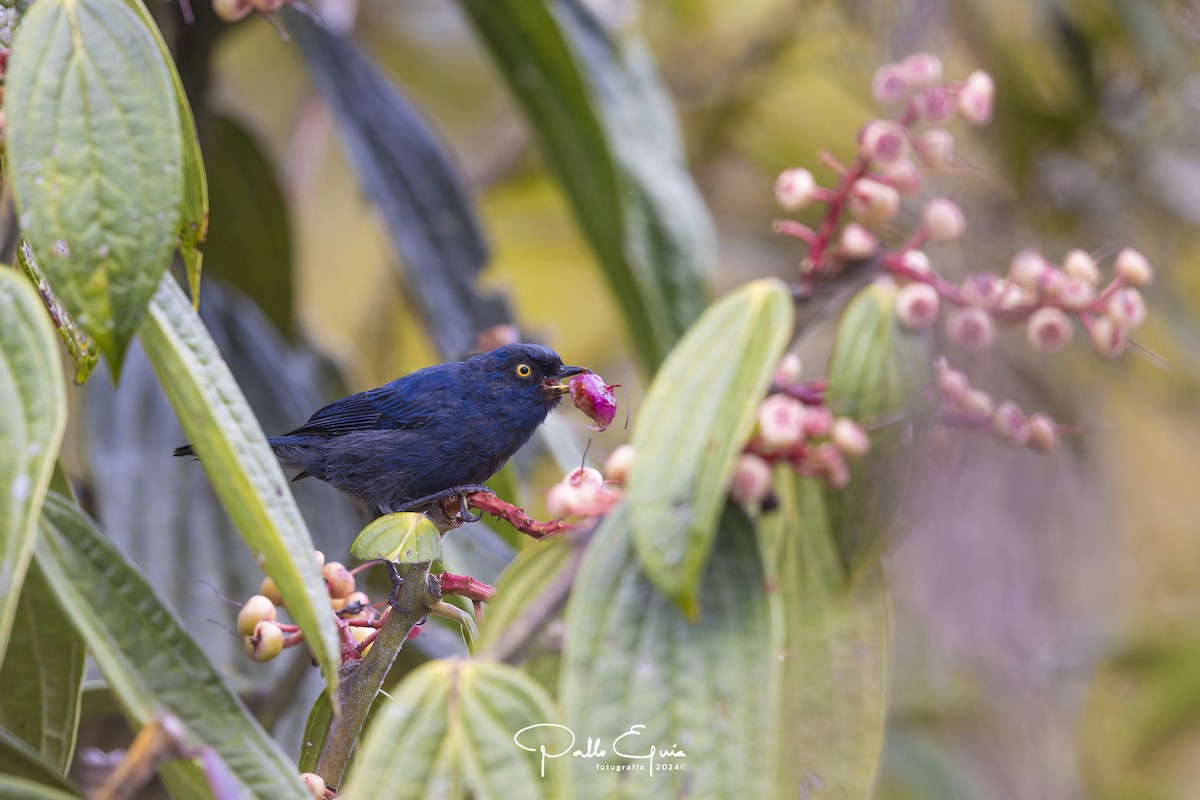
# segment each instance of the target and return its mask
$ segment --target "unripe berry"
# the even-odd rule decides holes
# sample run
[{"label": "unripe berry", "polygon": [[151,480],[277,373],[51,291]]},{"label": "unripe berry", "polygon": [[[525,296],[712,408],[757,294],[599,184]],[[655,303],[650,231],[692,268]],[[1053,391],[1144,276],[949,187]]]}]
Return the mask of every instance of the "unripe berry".
[{"label": "unripe berry", "polygon": [[966,225],[965,217],[959,207],[951,201],[945,198],[936,198],[929,201],[925,206],[922,213],[922,220],[925,229],[931,241],[949,241],[958,237],[964,232]]},{"label": "unripe berry", "polygon": [[224,21],[231,23],[239,21],[249,15],[253,9],[253,4],[248,0],[213,0],[213,8],[218,17]]},{"label": "unripe berry", "polygon": [[269,576],[265,576],[259,587],[258,594],[264,596],[277,606],[285,605],[283,599],[275,583]]},{"label": "unripe berry", "polygon": [[374,611],[369,596],[364,592],[360,591],[356,591],[345,597],[345,602],[344,609],[358,609],[343,615],[343,618],[350,619],[360,619],[367,620],[375,618]]},{"label": "unripe berry", "polygon": [[1001,437],[1015,445],[1024,445],[1028,440],[1030,432],[1029,423],[1022,410],[1014,403],[1010,401],[1004,403],[995,410],[993,417],[993,430]]},{"label": "unripe berry", "polygon": [[955,156],[954,143],[954,138],[947,130],[934,128],[926,131],[920,135],[916,147],[926,165],[933,169],[944,169],[953,164]]},{"label": "unripe berry", "polygon": [[323,566],[322,572],[330,597],[334,599],[344,599],[354,592],[356,588],[356,581],[354,575],[340,562],[329,562]]},{"label": "unripe berry", "polygon": [[323,778],[315,773],[307,772],[300,776],[306,787],[312,795],[315,800],[322,800],[325,796],[327,786]]},{"label": "unripe berry", "polygon": [[991,344],[994,338],[994,324],[990,315],[982,309],[974,307],[967,307],[955,311],[948,319],[946,329],[949,339],[954,343],[970,350],[982,350]]},{"label": "unripe berry", "polygon": [[991,396],[982,390],[972,389],[963,398],[959,405],[962,411],[971,414],[983,417],[992,417],[994,406]]},{"label": "unripe berry", "polygon": [[928,88],[938,84],[942,79],[943,69],[942,63],[938,57],[929,53],[917,53],[909,56],[900,63],[908,87],[915,90]]},{"label": "unripe berry", "polygon": [[914,271],[924,274],[930,274],[932,269],[929,257],[922,250],[906,250],[902,256],[901,259],[904,266]]},{"label": "unripe berry", "polygon": [[314,559],[318,568],[321,569],[325,566],[325,556],[323,552],[319,550],[314,550]]},{"label": "unripe berry", "polygon": [[1065,274],[1059,269],[1051,266],[1044,270],[1038,280],[1037,290],[1044,296],[1048,298],[1058,298],[1060,295],[1067,281]]},{"label": "unripe berry", "polygon": [[[362,626],[350,626],[349,630],[353,639],[360,644],[374,632],[374,628]],[[373,642],[361,650],[361,655],[365,656],[373,646]]]},{"label": "unripe berry", "polygon": [[251,636],[247,637],[244,641],[245,650],[248,656],[255,662],[265,662],[274,658],[283,650],[283,631],[274,621],[261,620],[256,625]]},{"label": "unripe berry", "polygon": [[944,87],[938,86],[921,92],[915,95],[913,99],[914,106],[921,117],[931,122],[944,122],[953,116],[956,104],[953,95]]},{"label": "unripe berry", "polygon": [[844,488],[850,482],[850,473],[842,452],[830,441],[817,447],[810,457],[819,469],[821,474],[827,485],[836,489]]},{"label": "unripe berry", "polygon": [[1008,276],[1009,280],[1025,289],[1032,291],[1037,289],[1042,275],[1050,266],[1046,259],[1038,252],[1031,250],[1023,250],[1015,255],[1010,263]]},{"label": "unripe berry", "polygon": [[1106,358],[1115,358],[1123,352],[1126,344],[1126,332],[1108,316],[1100,316],[1092,321],[1089,330],[1089,335],[1094,351]]},{"label": "unripe berry", "polygon": [[788,385],[797,383],[800,379],[802,372],[802,363],[800,358],[796,353],[789,351],[783,355],[776,367],[773,378],[774,383],[778,385]]},{"label": "unripe berry", "polygon": [[1032,314],[1028,322],[1027,334],[1030,345],[1035,349],[1053,352],[1060,349],[1070,342],[1074,332],[1074,328],[1069,317],[1062,310],[1051,307],[1046,307],[1038,310]]},{"label": "unripe berry", "polygon": [[806,412],[804,405],[800,401],[785,394],[773,394],[767,396],[760,405],[757,414],[759,437],[765,452],[783,451],[804,439],[803,425]]},{"label": "unripe berry", "polygon": [[896,317],[902,325],[910,329],[921,330],[929,328],[938,318],[940,300],[937,291],[929,284],[914,282],[899,290],[895,304]]},{"label": "unripe berry", "polygon": [[961,404],[970,390],[969,380],[964,373],[951,369],[943,369],[939,375],[939,388],[942,396],[956,405]]},{"label": "unripe berry", "polygon": [[843,228],[839,241],[839,251],[845,257],[852,260],[858,260],[867,258],[873,255],[877,249],[877,241],[873,234],[861,225],[854,223],[850,223]]},{"label": "unripe berry", "polygon": [[879,102],[890,105],[901,103],[909,97],[909,87],[907,79],[907,70],[900,64],[887,64],[877,69],[872,82],[872,94]]},{"label": "unripe berry", "polygon": [[1094,286],[1100,281],[1100,274],[1096,262],[1088,252],[1077,248],[1069,251],[1064,258],[1062,264],[1062,271],[1070,278],[1074,278],[1085,282],[1090,285]]},{"label": "unripe berry", "polygon": [[1049,416],[1041,413],[1036,413],[1029,418],[1029,426],[1028,444],[1032,449],[1042,452],[1050,452],[1056,443],[1057,435],[1057,426]]},{"label": "unripe berry", "polygon": [[887,181],[892,186],[903,196],[913,196],[919,193],[922,183],[920,172],[914,163],[905,157],[891,163],[882,165],[881,170],[882,175]]},{"label": "unripe berry", "polygon": [[866,125],[860,133],[858,142],[860,153],[869,160],[882,164],[893,163],[904,157],[907,152],[908,142],[904,129],[893,121],[873,120]]},{"label": "unripe berry", "polygon": [[608,480],[618,483],[625,483],[633,464],[636,450],[632,444],[623,444],[616,448],[609,456],[604,465],[604,474]]},{"label": "unripe berry", "polygon": [[830,432],[834,419],[831,410],[825,406],[806,406],[803,424],[803,432],[806,437],[813,438],[824,436]]},{"label": "unripe berry", "polygon": [[1130,285],[1141,286],[1150,282],[1153,277],[1153,271],[1147,259],[1139,252],[1131,248],[1123,248],[1117,255],[1114,262],[1114,269],[1117,275]]},{"label": "unripe berry", "polygon": [[842,416],[834,421],[830,435],[831,441],[843,454],[851,458],[858,458],[870,451],[870,440],[864,429],[853,420]]},{"label": "unripe berry", "polygon": [[969,75],[964,86],[960,90],[958,94],[958,114],[969,123],[978,126],[988,125],[992,117],[995,93],[994,81],[989,74],[981,70],[977,70]]},{"label": "unripe berry", "polygon": [[577,487],[599,487],[603,485],[604,479],[602,474],[598,470],[588,467],[580,467],[574,469],[565,476],[563,481],[569,485]]},{"label": "unripe berry", "polygon": [[753,454],[743,453],[736,464],[731,483],[730,494],[735,501],[746,507],[754,507],[760,504],[771,490],[771,467],[765,460]]},{"label": "unripe berry", "polygon": [[265,620],[274,621],[277,617],[277,607],[268,597],[261,595],[254,595],[243,604],[237,616],[237,630],[243,637],[252,635],[258,622]]},{"label": "unripe berry", "polygon": [[1095,299],[1096,295],[1094,286],[1085,280],[1075,277],[1067,277],[1056,293],[1058,302],[1066,309],[1077,311],[1088,307]]},{"label": "unripe berry", "polygon": [[1008,285],[992,273],[978,273],[966,277],[961,286],[961,293],[967,304],[984,308],[991,308],[998,305]]},{"label": "unripe berry", "polygon": [[814,177],[811,172],[805,169],[796,168],[784,171],[779,175],[775,184],[775,193],[776,199],[780,206],[786,210],[792,211],[800,209],[806,206],[815,198],[817,187]]},{"label": "unripe berry", "polygon": [[1144,321],[1146,314],[1145,302],[1140,292],[1134,288],[1122,288],[1115,292],[1109,299],[1107,306],[1108,315],[1118,327],[1127,332],[1137,329]]},{"label": "unripe berry", "polygon": [[889,221],[895,217],[899,206],[899,193],[891,186],[869,178],[862,178],[855,182],[851,187],[848,199],[849,210],[855,217],[869,224],[879,224]]}]

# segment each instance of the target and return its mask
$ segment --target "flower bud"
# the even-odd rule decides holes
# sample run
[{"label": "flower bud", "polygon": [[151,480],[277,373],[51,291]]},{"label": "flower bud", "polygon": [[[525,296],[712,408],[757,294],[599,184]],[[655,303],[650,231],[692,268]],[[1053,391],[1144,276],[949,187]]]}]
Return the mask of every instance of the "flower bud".
[{"label": "flower bud", "polygon": [[806,406],[803,425],[803,432],[806,437],[813,438],[825,436],[830,432],[834,420],[832,412],[827,406]]},{"label": "flower bud", "polygon": [[340,562],[327,562],[322,571],[330,597],[334,599],[344,599],[356,590],[356,581],[354,575]]},{"label": "flower bud", "polygon": [[237,630],[243,637],[252,635],[258,622],[265,620],[274,621],[277,617],[277,607],[269,598],[260,594],[250,597],[242,606],[237,616]]},{"label": "flower bud", "polygon": [[1146,315],[1146,309],[1144,300],[1140,292],[1134,288],[1122,288],[1115,292],[1109,299],[1107,306],[1108,314],[1116,325],[1126,332],[1134,330],[1144,322]]},{"label": "flower bud", "polygon": [[1078,277],[1067,277],[1056,292],[1058,303],[1068,310],[1077,311],[1086,308],[1095,300],[1096,294],[1093,285]]},{"label": "flower bud", "polygon": [[609,481],[620,483],[626,482],[634,461],[636,451],[632,444],[623,444],[616,448],[609,456],[605,462],[604,469],[604,474]]},{"label": "flower bud", "polygon": [[932,269],[931,264],[927,254],[920,250],[906,250],[901,257],[902,264],[909,269],[922,274],[932,274]]},{"label": "flower bud", "polygon": [[970,390],[969,380],[965,374],[959,371],[947,368],[940,371],[938,379],[940,392],[943,397],[956,405],[961,404]]},{"label": "flower bud", "polygon": [[907,80],[907,73],[904,67],[898,64],[887,64],[876,70],[872,83],[872,94],[879,102],[889,105],[900,104],[909,97],[909,88]]},{"label": "flower bud", "polygon": [[300,774],[301,779],[315,800],[322,800],[325,796],[327,786],[322,777],[315,773],[308,772]]},{"label": "flower bud", "polygon": [[1130,285],[1141,286],[1151,282],[1153,275],[1153,271],[1147,259],[1139,252],[1131,248],[1123,248],[1117,255],[1114,262],[1114,269],[1117,275]]},{"label": "flower bud", "polygon": [[915,164],[908,158],[902,158],[888,164],[881,165],[881,171],[883,178],[903,196],[913,196],[919,193],[922,183],[922,179],[919,171]]},{"label": "flower bud", "polygon": [[1061,309],[1050,307],[1044,307],[1034,312],[1028,321],[1027,332],[1029,343],[1034,349],[1052,352],[1059,350],[1070,342],[1074,332],[1074,328],[1069,317]]},{"label": "flower bud", "polygon": [[899,206],[899,192],[891,186],[869,178],[863,178],[856,181],[851,187],[848,199],[849,210],[855,217],[869,224],[879,224],[889,221],[895,217]]},{"label": "flower bud", "polygon": [[1032,449],[1042,452],[1050,452],[1056,443],[1057,435],[1057,426],[1050,417],[1042,413],[1036,413],[1029,418],[1029,427],[1028,444]]},{"label": "flower bud", "polygon": [[1028,440],[1030,432],[1029,423],[1022,410],[1014,403],[1010,401],[1002,404],[995,410],[993,417],[993,428],[997,435],[1016,445],[1024,445]]},{"label": "flower bud", "polygon": [[1126,332],[1108,316],[1101,316],[1093,320],[1089,329],[1089,338],[1096,353],[1106,358],[1115,358],[1123,352],[1126,344]]},{"label": "flower bud", "polygon": [[976,70],[969,75],[963,87],[958,91],[958,114],[969,123],[976,126],[985,126],[991,121],[995,94],[995,83],[989,74],[981,70]]},{"label": "flower bud", "polygon": [[968,276],[963,282],[960,289],[963,297],[967,304],[984,308],[991,308],[998,305],[1007,287],[994,273],[981,273]]},{"label": "flower bud", "polygon": [[1008,276],[1009,280],[1027,290],[1036,290],[1042,275],[1050,266],[1046,259],[1039,253],[1033,250],[1023,250],[1015,255],[1010,263]]},{"label": "flower bud", "polygon": [[1039,278],[1037,289],[1042,295],[1048,298],[1058,298],[1067,280],[1063,272],[1057,268],[1053,267],[1048,267]]},{"label": "flower bud", "polygon": [[785,394],[773,394],[767,396],[759,406],[757,417],[760,438],[765,452],[775,452],[784,450],[801,441],[804,437],[803,426],[806,409],[800,401]]},{"label": "flower bud", "polygon": [[247,637],[244,641],[245,652],[255,662],[264,662],[275,658],[283,649],[283,631],[275,622],[267,620],[261,620],[256,625],[251,636]]},{"label": "flower bud", "polygon": [[788,385],[798,383],[802,373],[802,363],[800,358],[796,353],[789,351],[782,356],[776,367],[773,378],[774,383],[778,385]]},{"label": "flower bud", "polygon": [[992,417],[994,406],[991,396],[982,390],[972,389],[963,397],[959,407],[963,412],[983,417]]},{"label": "flower bud", "polygon": [[779,175],[775,184],[775,193],[776,199],[780,206],[786,210],[792,211],[800,209],[806,206],[815,198],[817,187],[814,176],[806,169],[797,168],[784,171]]},{"label": "flower bud", "polygon": [[314,550],[314,559],[318,568],[323,569],[326,560],[323,552],[319,550]]},{"label": "flower bud", "polygon": [[944,87],[938,86],[919,93],[913,97],[913,102],[919,115],[926,120],[932,122],[944,122],[953,116],[956,104],[953,95]]},{"label": "flower bud", "polygon": [[929,284],[914,282],[902,288],[896,297],[895,306],[896,318],[906,327],[915,330],[928,329],[938,318],[940,300],[937,291]]},{"label": "flower bud", "polygon": [[1001,309],[1010,310],[1027,307],[1035,303],[1036,297],[1029,291],[1010,281],[1006,281],[1000,288],[999,296],[995,300],[995,306]]},{"label": "flower bud", "polygon": [[283,599],[275,583],[269,576],[265,576],[259,587],[258,594],[266,597],[276,606],[284,605]]},{"label": "flower bud", "polygon": [[883,164],[893,163],[906,156],[908,144],[906,133],[901,126],[893,122],[881,120],[873,120],[866,125],[860,133],[858,142],[860,153],[869,160]]},{"label": "flower bud", "polygon": [[902,60],[901,65],[907,86],[911,89],[923,89],[931,87],[937,84],[942,80],[943,68],[941,61],[937,56],[929,53],[915,53]]},{"label": "flower bud", "polygon": [[853,222],[844,227],[840,235],[839,252],[845,257],[852,260],[858,260],[868,258],[876,252],[877,246],[877,241],[873,234],[861,225]]},{"label": "flower bud", "polygon": [[747,507],[757,507],[771,490],[771,467],[764,459],[753,454],[745,453],[740,456],[733,474],[730,491],[732,498],[741,505]]},{"label": "flower bud", "polygon": [[213,9],[217,16],[224,21],[230,23],[236,22],[244,18],[250,14],[254,7],[250,0],[213,0]]},{"label": "flower bud", "polygon": [[1077,248],[1069,251],[1064,258],[1062,264],[1062,270],[1067,277],[1083,281],[1089,285],[1094,286],[1100,281],[1100,274],[1096,262],[1088,252]]},{"label": "flower bud", "polygon": [[845,455],[851,458],[858,458],[869,452],[871,443],[869,437],[862,427],[853,420],[846,417],[840,417],[834,421],[830,434],[830,438],[834,445]]},{"label": "flower bud", "polygon": [[946,331],[950,341],[969,350],[980,350],[989,346],[994,338],[994,324],[990,315],[982,309],[974,307],[967,307],[955,311],[947,321]]},{"label": "flower bud", "polygon": [[943,198],[936,198],[929,201],[925,206],[922,213],[922,219],[925,230],[932,241],[947,241],[955,239],[964,232],[966,224],[965,218],[959,207],[949,199]]},{"label": "flower bud", "polygon": [[932,169],[944,169],[953,164],[955,157],[954,138],[947,130],[934,128],[926,131],[920,135],[916,147],[926,165]]}]

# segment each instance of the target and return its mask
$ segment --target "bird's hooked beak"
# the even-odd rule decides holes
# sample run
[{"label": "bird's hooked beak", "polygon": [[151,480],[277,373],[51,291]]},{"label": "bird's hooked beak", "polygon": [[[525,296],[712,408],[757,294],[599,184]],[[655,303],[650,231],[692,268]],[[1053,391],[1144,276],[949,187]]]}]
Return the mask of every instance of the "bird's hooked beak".
[{"label": "bird's hooked beak", "polygon": [[561,382],[562,379],[585,373],[590,372],[587,368],[562,365],[553,377],[548,377],[544,383],[547,390],[554,396],[562,396],[570,391],[569,384],[565,382]]}]

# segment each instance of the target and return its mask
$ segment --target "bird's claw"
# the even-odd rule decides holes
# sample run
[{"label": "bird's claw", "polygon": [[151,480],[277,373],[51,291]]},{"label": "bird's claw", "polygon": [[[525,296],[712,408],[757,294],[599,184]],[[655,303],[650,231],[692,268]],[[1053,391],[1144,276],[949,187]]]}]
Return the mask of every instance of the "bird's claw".
[{"label": "bird's claw", "polygon": [[400,574],[396,563],[389,560],[385,562],[389,575],[392,588],[388,598],[388,605],[403,615],[409,613],[411,609],[400,607],[399,592],[404,584],[404,579]]},{"label": "bird's claw", "polygon": [[464,522],[471,523],[479,521],[483,516],[483,511],[476,514],[470,513],[467,497],[467,493],[459,493],[459,499],[460,505],[459,516]]},{"label": "bird's claw", "polygon": [[437,502],[451,499],[457,497],[459,504],[459,517],[464,522],[475,522],[481,519],[483,514],[474,515],[470,513],[467,500],[468,495],[477,492],[491,492],[487,486],[480,484],[466,484],[411,501],[401,507],[400,511],[415,511]]}]

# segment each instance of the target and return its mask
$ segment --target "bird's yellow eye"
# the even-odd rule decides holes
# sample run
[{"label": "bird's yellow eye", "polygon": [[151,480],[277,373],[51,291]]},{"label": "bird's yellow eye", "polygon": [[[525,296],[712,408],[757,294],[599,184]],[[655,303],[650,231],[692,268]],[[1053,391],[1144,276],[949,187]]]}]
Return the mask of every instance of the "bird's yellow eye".
[{"label": "bird's yellow eye", "polygon": [[516,374],[522,378],[527,378],[533,373],[531,368],[528,364],[522,363],[516,367]]}]

